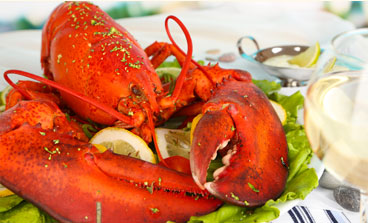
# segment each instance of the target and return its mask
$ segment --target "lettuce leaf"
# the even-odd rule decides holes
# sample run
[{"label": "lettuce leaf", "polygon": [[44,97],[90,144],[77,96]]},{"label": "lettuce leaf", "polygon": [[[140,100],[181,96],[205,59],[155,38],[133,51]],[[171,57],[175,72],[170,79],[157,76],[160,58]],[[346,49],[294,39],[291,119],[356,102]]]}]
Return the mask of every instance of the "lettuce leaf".
[{"label": "lettuce leaf", "polygon": [[57,222],[57,221],[53,219],[45,213],[30,203],[25,201],[24,201],[19,204],[13,208],[9,210],[4,212],[0,212],[0,222],[3,223],[52,223]]},{"label": "lettuce leaf", "polygon": [[282,105],[286,111],[287,115],[287,121],[283,127],[286,135],[289,151],[288,155],[289,161],[289,174],[284,192],[277,200],[269,200],[266,204],[261,207],[253,209],[235,206],[228,204],[224,204],[219,210],[203,216],[191,216],[189,223],[221,223],[240,222],[245,223],[268,222],[273,220],[279,217],[280,210],[274,205],[296,199],[303,199],[314,189],[318,186],[318,178],[314,169],[308,167],[312,155],[312,151],[304,130],[304,126],[296,123],[298,110],[303,108],[304,98],[299,91],[289,96],[283,95],[276,92],[282,87],[279,84],[265,80],[254,80],[253,83],[263,90],[268,97]]},{"label": "lettuce leaf", "polygon": [[0,212],[4,212],[9,210],[16,206],[21,202],[24,200],[20,197],[16,195],[9,195],[11,196],[0,197]]},{"label": "lettuce leaf", "polygon": [[253,78],[252,82],[259,88],[268,96],[272,93],[277,91],[281,89],[281,85],[278,83],[274,81],[262,80],[254,80]]},{"label": "lettuce leaf", "polygon": [[[173,59],[175,60],[169,61],[170,60],[165,61],[157,67],[159,68],[168,67],[181,68],[181,66],[177,59]],[[202,60],[198,60],[197,63],[201,65],[203,65],[206,63]]]},{"label": "lettuce leaf", "polygon": [[292,180],[288,182],[283,193],[276,201],[270,199],[264,206],[254,209],[254,210],[246,208],[235,206],[228,204],[223,205],[219,210],[203,216],[198,217],[194,216],[190,219],[189,223],[221,223],[240,222],[245,223],[268,222],[273,220],[279,217],[280,211],[275,205],[279,203],[283,203],[290,200],[299,199],[304,199],[312,190],[318,186],[318,178],[316,174],[314,169],[307,169],[302,172],[296,176],[292,178]]},{"label": "lettuce leaf", "polygon": [[178,61],[176,59],[172,61],[166,61],[161,64],[160,64],[158,68],[169,67],[181,68],[181,67]]}]

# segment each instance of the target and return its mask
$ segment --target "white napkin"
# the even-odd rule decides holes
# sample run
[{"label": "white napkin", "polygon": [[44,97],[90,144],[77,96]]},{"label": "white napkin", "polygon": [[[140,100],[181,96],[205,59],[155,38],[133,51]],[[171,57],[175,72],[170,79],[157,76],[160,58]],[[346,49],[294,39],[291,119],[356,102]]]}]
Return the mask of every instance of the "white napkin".
[{"label": "white napkin", "polygon": [[337,223],[352,223],[359,222],[359,213],[355,212],[352,212],[342,208],[339,204],[338,205],[333,197],[333,191],[320,187],[318,187],[307,196],[305,200],[301,202],[296,206],[292,208],[286,213],[282,215],[277,219],[271,222],[274,223]]},{"label": "white napkin", "polygon": [[288,222],[301,223],[329,223],[327,222],[336,223],[348,223],[352,222],[347,217],[342,211],[329,210],[327,209],[309,208],[306,206],[301,206],[297,205],[288,211],[288,213],[281,216],[275,221],[272,222],[275,223],[284,223]]}]

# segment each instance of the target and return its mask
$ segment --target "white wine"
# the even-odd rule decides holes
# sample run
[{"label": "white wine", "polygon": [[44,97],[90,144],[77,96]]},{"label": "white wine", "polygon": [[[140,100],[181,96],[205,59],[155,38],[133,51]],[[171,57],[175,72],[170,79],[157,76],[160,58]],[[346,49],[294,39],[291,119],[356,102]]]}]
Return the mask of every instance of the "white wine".
[{"label": "white wine", "polygon": [[368,192],[368,79],[367,74],[361,74],[361,71],[345,71],[327,75],[315,82],[309,87],[305,103],[305,128],[313,150],[323,162],[328,170],[340,179],[345,181],[362,189]]}]

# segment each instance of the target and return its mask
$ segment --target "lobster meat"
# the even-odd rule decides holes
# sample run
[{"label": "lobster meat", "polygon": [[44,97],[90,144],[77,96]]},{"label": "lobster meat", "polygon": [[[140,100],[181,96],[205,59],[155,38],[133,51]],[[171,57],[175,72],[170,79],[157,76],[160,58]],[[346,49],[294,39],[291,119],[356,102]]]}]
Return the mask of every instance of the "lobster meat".
[{"label": "lobster meat", "polygon": [[[168,31],[171,43],[156,42],[143,50],[131,34],[96,6],[85,2],[65,2],[55,9],[43,29],[42,39],[41,62],[48,80],[21,71],[11,70],[4,73],[5,78],[14,88],[7,98],[7,111],[0,115],[0,120],[9,120],[0,127],[0,161],[0,183],[29,200],[62,222],[87,222],[101,219],[105,222],[120,222],[124,220],[143,222],[186,221],[191,216],[211,212],[220,206],[222,202],[212,197],[237,205],[255,207],[264,204],[267,200],[277,198],[283,191],[288,173],[287,148],[286,138],[280,121],[264,93],[253,84],[249,73],[241,70],[223,69],[218,66],[201,66],[191,59],[192,47],[190,36],[184,25],[175,16],[170,16],[165,20],[166,31],[170,19],[177,22],[185,34],[188,42],[188,49],[186,54],[176,44]],[[92,145],[86,143],[75,123],[66,121],[58,106],[69,106],[81,119],[90,119],[99,123],[128,128],[148,142],[153,139],[156,146],[154,127],[168,120],[176,111],[195,109],[203,115],[195,127],[190,157],[191,176],[172,170],[157,150],[158,155],[165,166],[151,164],[132,158],[113,154],[108,151],[101,153]],[[176,81],[174,91],[170,94],[166,85],[162,84],[155,70],[169,55],[174,55],[182,66],[182,70]],[[52,86],[51,90],[32,82],[22,82],[17,85],[13,84],[7,76],[12,73],[21,74]],[[211,161],[220,153],[224,166],[215,171],[213,182],[206,182],[207,170]],[[20,167],[12,164],[27,161],[27,171],[18,172]],[[50,113],[37,113],[43,106],[51,106]],[[20,109],[31,104],[32,109]],[[29,186],[34,179],[39,183]],[[23,111],[29,112],[25,115],[18,116]],[[18,121],[13,123],[14,115]]]}]

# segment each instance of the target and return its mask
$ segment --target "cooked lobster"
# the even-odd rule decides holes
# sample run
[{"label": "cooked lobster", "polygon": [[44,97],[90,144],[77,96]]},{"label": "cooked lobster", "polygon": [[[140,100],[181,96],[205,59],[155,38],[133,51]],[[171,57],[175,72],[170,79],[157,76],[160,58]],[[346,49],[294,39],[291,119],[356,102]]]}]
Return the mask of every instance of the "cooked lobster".
[{"label": "cooked lobster", "polygon": [[[167,31],[169,19],[176,21],[184,32],[188,41],[188,52],[184,53],[176,44],[168,31],[172,44],[157,42],[143,50],[131,34],[93,4],[84,2],[65,2],[55,9],[43,29],[42,40],[41,62],[48,80],[20,71],[12,70],[5,72],[5,77],[14,88],[7,98],[7,111],[0,115],[0,120],[8,120],[0,129],[6,129],[0,133],[0,161],[6,165],[0,165],[0,183],[37,205],[62,222],[87,222],[101,219],[105,222],[120,222],[124,220],[143,222],[186,221],[190,216],[212,212],[222,203],[211,196],[237,205],[253,207],[261,205],[270,199],[277,198],[283,191],[288,173],[288,159],[286,138],[280,121],[264,93],[253,84],[249,73],[241,70],[222,69],[218,66],[201,66],[191,59],[192,47],[190,36],[184,25],[175,16],[169,16],[165,23]],[[154,127],[168,120],[176,111],[196,108],[203,115],[195,128],[190,157],[191,176],[169,169],[169,165],[162,159],[158,150],[158,156],[166,167],[106,152],[101,153],[82,138],[77,124],[60,121],[64,117],[56,104],[69,107],[82,119],[90,119],[98,123],[129,128],[148,142],[155,141]],[[174,55],[182,66],[182,70],[176,81],[174,91],[170,94],[166,85],[162,84],[155,70],[169,55]],[[13,84],[7,76],[12,73],[21,74],[35,79],[54,87],[50,89],[31,82]],[[206,182],[207,169],[217,153],[222,154],[223,166],[214,173],[214,182]],[[36,111],[49,104],[55,112],[39,115]],[[35,110],[22,109],[29,115],[18,116],[20,107],[35,104]],[[28,122],[28,116],[41,116],[33,122]],[[12,122],[14,115],[18,117],[16,123]],[[27,160],[27,167],[22,165]],[[36,179],[36,184],[29,186]]]}]

